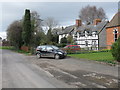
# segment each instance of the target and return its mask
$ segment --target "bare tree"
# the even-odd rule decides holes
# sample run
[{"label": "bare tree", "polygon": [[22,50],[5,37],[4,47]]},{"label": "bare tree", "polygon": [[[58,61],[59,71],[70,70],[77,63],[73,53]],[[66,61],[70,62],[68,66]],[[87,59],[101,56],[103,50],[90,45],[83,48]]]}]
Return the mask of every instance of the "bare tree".
[{"label": "bare tree", "polygon": [[32,27],[33,31],[36,32],[42,31],[42,21],[43,21],[40,17],[40,16],[36,11],[32,11],[31,15],[31,19]]},{"label": "bare tree", "polygon": [[79,13],[79,17],[84,23],[85,24],[92,24],[94,19],[102,19],[100,20],[105,19],[106,19],[106,15],[104,10],[102,10],[104,9],[100,7],[100,8],[95,7],[97,6],[89,6],[89,5],[81,9]]},{"label": "bare tree", "polygon": [[48,30],[52,29],[51,30],[58,25],[58,23],[53,17],[49,17],[44,21],[44,25],[48,28]]}]

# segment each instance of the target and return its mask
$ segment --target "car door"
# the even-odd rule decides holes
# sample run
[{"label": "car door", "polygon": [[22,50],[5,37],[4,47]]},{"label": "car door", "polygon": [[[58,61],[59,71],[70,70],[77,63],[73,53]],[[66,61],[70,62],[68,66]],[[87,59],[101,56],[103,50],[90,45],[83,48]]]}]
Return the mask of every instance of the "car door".
[{"label": "car door", "polygon": [[46,46],[41,46],[41,56],[43,57],[47,56],[47,53]]},{"label": "car door", "polygon": [[47,52],[46,53],[48,57],[53,57],[54,55],[54,50],[51,46],[47,46],[46,48]]}]

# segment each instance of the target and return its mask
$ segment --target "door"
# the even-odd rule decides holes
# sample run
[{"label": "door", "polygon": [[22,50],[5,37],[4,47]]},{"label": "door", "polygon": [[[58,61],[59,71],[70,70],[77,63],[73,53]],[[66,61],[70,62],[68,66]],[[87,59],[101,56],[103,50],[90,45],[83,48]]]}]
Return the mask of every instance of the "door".
[{"label": "door", "polygon": [[48,57],[54,57],[54,50],[51,46],[47,46],[46,48],[47,52],[48,53],[46,53]]},{"label": "door", "polygon": [[40,50],[42,58],[43,57],[47,56],[47,53],[46,46],[41,46],[41,50]]}]

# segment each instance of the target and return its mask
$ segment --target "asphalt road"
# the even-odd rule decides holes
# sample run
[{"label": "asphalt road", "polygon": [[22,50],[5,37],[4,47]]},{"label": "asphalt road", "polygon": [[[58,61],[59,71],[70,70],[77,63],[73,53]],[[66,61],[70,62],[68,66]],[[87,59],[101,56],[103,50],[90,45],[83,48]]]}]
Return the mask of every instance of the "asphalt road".
[{"label": "asphalt road", "polygon": [[68,87],[69,87],[69,86],[62,82],[61,82],[54,78],[52,78],[50,74],[41,69],[37,66],[28,62],[28,61],[25,60],[29,59],[24,55],[17,53],[7,50],[3,50],[2,53],[2,88],[57,88],[64,87],[62,88]]},{"label": "asphalt road", "polygon": [[94,61],[87,60],[81,59],[68,58],[57,60],[50,58],[43,58],[37,59],[36,56],[32,55],[33,56],[27,56],[23,54],[16,53],[8,50],[3,50],[2,55],[2,87],[5,88],[117,88],[118,86],[118,67],[114,66],[110,66],[105,64],[101,64]]}]

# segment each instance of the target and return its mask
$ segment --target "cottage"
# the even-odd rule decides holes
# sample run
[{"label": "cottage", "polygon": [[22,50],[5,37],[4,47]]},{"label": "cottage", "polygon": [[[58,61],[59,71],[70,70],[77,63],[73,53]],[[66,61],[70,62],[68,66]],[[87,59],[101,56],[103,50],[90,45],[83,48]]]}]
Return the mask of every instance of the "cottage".
[{"label": "cottage", "polygon": [[72,35],[74,40],[78,46],[79,44],[81,48],[83,48],[95,50],[102,49],[98,47],[100,47],[105,48],[106,46],[106,33],[105,28],[108,22],[109,21],[101,21],[100,19],[96,19],[94,20],[94,24],[87,25],[83,25],[81,20],[76,19],[78,20],[76,20],[76,25],[73,25],[65,28],[61,34],[60,32],[59,39],[59,43],[61,39],[61,38],[66,37],[69,35]]},{"label": "cottage", "polygon": [[105,35],[106,37],[105,28],[106,24],[107,26],[108,21],[102,21],[99,19],[95,19],[94,22],[94,24],[86,25],[79,26],[77,29],[76,33],[75,37],[76,35],[76,43],[82,47],[82,48],[86,48],[92,50],[97,50],[103,48],[107,47],[106,46],[106,40],[104,39],[106,39]]},{"label": "cottage", "polygon": [[119,13],[115,14],[111,21],[109,22],[106,28],[106,33],[107,37],[106,38],[107,42],[106,40],[107,44],[107,49],[111,49],[112,44],[117,40],[120,35],[120,12],[117,12]]}]

